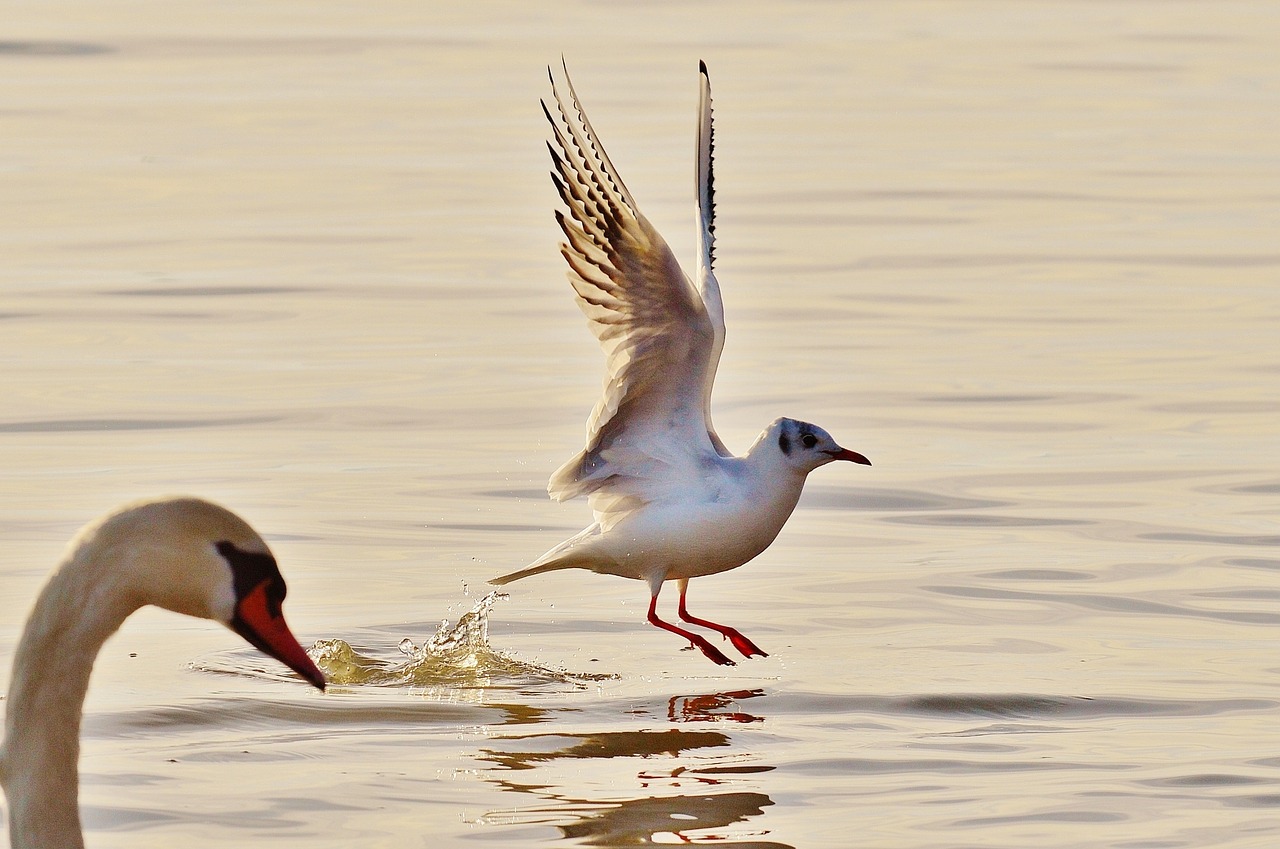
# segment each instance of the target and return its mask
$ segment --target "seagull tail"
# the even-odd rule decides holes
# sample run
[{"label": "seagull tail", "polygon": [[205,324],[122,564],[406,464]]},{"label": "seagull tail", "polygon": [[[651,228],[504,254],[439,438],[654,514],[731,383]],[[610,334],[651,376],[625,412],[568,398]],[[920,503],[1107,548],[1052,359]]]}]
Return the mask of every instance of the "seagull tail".
[{"label": "seagull tail", "polygon": [[566,568],[571,568],[577,564],[553,562],[529,567],[488,580],[488,584],[500,586],[534,575]]},{"label": "seagull tail", "polygon": [[600,561],[590,550],[589,543],[601,533],[600,525],[595,524],[557,545],[525,568],[491,579],[490,584],[499,586],[541,573],[571,568],[590,568]]}]

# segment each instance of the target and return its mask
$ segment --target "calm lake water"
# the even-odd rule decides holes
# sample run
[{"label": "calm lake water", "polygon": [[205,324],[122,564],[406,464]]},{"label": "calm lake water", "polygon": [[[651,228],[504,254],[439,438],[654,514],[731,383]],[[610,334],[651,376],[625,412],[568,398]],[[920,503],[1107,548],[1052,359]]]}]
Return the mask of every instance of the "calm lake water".
[{"label": "calm lake water", "polygon": [[1272,2],[506,4],[112,3],[8,4],[0,46],[0,539],[0,688],[27,609],[70,535],[85,521],[135,496],[190,491],[227,504],[267,536],[291,585],[287,612],[302,641],[342,640],[387,665],[480,601],[488,578],[521,566],[590,520],[586,503],[546,500],[547,475],[579,447],[603,364],[563,278],[541,110],[547,66],[565,56],[591,118],[643,211],[690,261],[697,60],[708,61],[717,105],[718,249],[729,331],[714,402],[719,433],[739,452],[778,414],[816,421],[876,464],[822,468],[778,542],[746,568],[692,583],[693,611],[740,627],[772,655],[722,670],[643,621],[647,591],[636,582],[568,571],[513,584],[488,616],[492,664],[313,693],[209,623],[144,611],[105,647],[87,704],[81,800],[91,847],[618,846],[687,842],[738,847],[1272,847],[1280,837],[1280,289],[1280,15]]}]

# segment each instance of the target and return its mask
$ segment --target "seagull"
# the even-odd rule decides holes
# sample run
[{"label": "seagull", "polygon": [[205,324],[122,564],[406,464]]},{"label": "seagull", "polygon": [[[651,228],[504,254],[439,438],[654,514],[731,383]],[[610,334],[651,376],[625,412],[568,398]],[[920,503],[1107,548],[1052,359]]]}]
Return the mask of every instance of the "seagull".
[{"label": "seagull", "polygon": [[870,466],[865,456],[840,446],[822,427],[783,417],[768,425],[743,457],[729,452],[711,424],[710,397],[726,333],[720,288],[713,272],[715,232],[712,110],[708,69],[701,61],[696,179],[698,268],[694,282],[684,273],[666,242],[641,212],[611,162],[580,103],[565,66],[566,99],[549,68],[555,112],[541,102],[554,136],[548,146],[553,164],[552,180],[565,208],[555,216],[567,240],[560,245],[577,302],[604,351],[607,369],[603,393],[587,421],[587,446],[552,475],[547,491],[557,502],[585,494],[595,517],[593,524],[551,549],[524,569],[492,579],[496,586],[553,570],[576,568],[645,581],[651,593],[647,622],[685,638],[715,664],[734,663],[704,636],[657,617],[657,598],[665,581],[677,581],[681,621],[720,633],[746,658],[768,655],[737,629],[690,615],[685,604],[689,579],[731,570],[753,559],[772,543],[797,504],[808,473],[837,459]]}]

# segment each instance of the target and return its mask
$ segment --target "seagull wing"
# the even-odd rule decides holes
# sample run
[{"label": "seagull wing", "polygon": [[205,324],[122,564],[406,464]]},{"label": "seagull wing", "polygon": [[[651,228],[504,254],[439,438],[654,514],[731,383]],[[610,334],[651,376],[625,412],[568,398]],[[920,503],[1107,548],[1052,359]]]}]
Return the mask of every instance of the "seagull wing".
[{"label": "seagull wing", "polygon": [[[551,177],[566,208],[555,213],[567,240],[561,246],[578,304],[605,353],[607,372],[602,396],[587,422],[587,446],[552,475],[547,489],[557,501],[588,493],[596,514],[621,512],[697,484],[700,464],[724,450],[708,426],[708,401],[723,335],[717,288],[706,260],[701,285],[716,293],[715,319],[694,284],[684,274],[666,242],[641,213],[609,159],[580,104],[566,70],[567,101],[551,76],[556,115],[543,103],[555,144],[548,143],[554,167]],[[701,202],[704,232],[710,233],[709,210]],[[709,141],[705,181],[710,199]],[[710,258],[710,241],[705,241],[703,256]]]},{"label": "seagull wing", "polygon": [[714,137],[709,76],[705,63],[700,60],[700,96],[697,141],[696,195],[698,218],[697,243],[699,264],[697,276],[697,287],[712,326],[714,337],[703,389],[703,413],[710,439],[720,456],[731,456],[715,432],[711,417],[710,403],[714,380],[725,338],[725,327],[723,307],[719,286],[713,272],[715,228],[714,217]]}]

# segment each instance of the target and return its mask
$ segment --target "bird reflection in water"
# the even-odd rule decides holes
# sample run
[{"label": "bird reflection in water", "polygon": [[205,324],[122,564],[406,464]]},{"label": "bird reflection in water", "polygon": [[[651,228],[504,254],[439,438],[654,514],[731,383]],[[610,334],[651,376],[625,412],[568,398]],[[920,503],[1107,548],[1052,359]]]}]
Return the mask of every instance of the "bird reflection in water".
[{"label": "bird reflection in water", "polygon": [[[491,812],[484,819],[491,824],[550,825],[559,829],[564,838],[584,846],[622,847],[648,845],[658,842],[709,843],[741,849],[794,849],[786,844],[767,840],[768,829],[743,827],[774,803],[766,794],[741,787],[774,767],[751,762],[754,757],[735,748],[732,738],[719,730],[666,729],[587,733],[545,733],[497,738],[479,757],[495,766],[485,778],[510,792],[530,795],[540,800],[536,805]],[[754,723],[764,719],[741,711],[739,701],[765,696],[762,690],[739,691],[670,697],[666,705],[666,720],[672,723],[709,722]],[[618,775],[618,759],[641,759],[641,768],[626,778]],[[632,784],[639,793],[631,798],[614,791]],[[523,781],[515,773],[538,769],[538,776]],[[599,788],[593,796],[583,796],[584,788]]]},{"label": "bird reflection in water", "polygon": [[[764,807],[774,804],[765,794],[751,792],[730,793],[700,796],[654,797],[626,800],[585,815],[579,822],[559,827],[565,838],[580,840],[586,846],[621,847],[651,845],[656,834],[672,834],[682,843],[712,842],[718,846],[729,846],[738,849],[795,849],[787,844],[760,839],[760,834],[733,834],[715,831],[762,815]],[[685,833],[694,830],[700,833],[695,837]]]},{"label": "bird reflection in water", "polygon": [[668,702],[668,719],[672,722],[710,722],[729,721],[743,723],[761,722],[764,718],[736,710],[723,710],[736,706],[739,701],[764,696],[763,690],[755,689],[705,695],[687,696],[673,696]]}]

